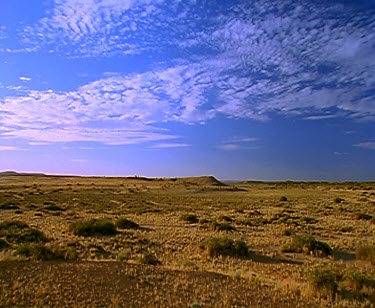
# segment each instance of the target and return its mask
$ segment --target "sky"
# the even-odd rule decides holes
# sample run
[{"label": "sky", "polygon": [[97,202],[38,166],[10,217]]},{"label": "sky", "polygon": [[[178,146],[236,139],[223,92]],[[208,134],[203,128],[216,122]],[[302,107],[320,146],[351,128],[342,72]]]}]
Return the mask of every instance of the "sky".
[{"label": "sky", "polygon": [[375,0],[338,1],[253,0],[215,0],[0,0],[0,170],[57,174],[169,177],[212,175],[222,179],[345,181],[375,181]]}]

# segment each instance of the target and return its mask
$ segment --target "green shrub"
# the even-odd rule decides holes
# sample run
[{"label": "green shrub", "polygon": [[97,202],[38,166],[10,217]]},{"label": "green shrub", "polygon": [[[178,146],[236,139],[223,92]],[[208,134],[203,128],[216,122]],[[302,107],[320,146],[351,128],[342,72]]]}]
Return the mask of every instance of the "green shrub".
[{"label": "green shrub", "polygon": [[[306,273],[309,281],[318,295],[327,297],[331,299],[335,298],[335,295],[342,299],[353,301],[365,302],[370,303],[375,301],[375,279],[363,272],[357,270],[359,268],[348,268],[344,265],[332,264],[328,266],[316,267]],[[362,306],[367,307],[367,304]]]},{"label": "green shrub", "polygon": [[54,211],[65,211],[65,209],[57,205],[53,204],[49,204],[50,205],[46,205],[44,208],[45,210]]},{"label": "green shrub", "polygon": [[356,259],[361,260],[370,261],[372,265],[375,265],[375,245],[363,245],[356,248]]},{"label": "green shrub", "polygon": [[359,220],[372,220],[373,217],[371,215],[364,213],[359,213],[356,215],[356,219]]},{"label": "green shrub", "polygon": [[19,209],[19,206],[15,205],[17,204],[11,203],[2,203],[4,204],[0,204],[0,210],[13,209]]},{"label": "green shrub", "polygon": [[214,221],[211,224],[212,229],[215,231],[235,231],[236,229],[234,225],[224,222],[225,223],[221,223]]},{"label": "green shrub", "polygon": [[233,222],[233,218],[229,216],[225,215],[220,215],[218,219],[219,221],[223,221],[224,222],[229,223]]},{"label": "green shrub", "polygon": [[14,220],[16,221],[4,221],[0,223],[0,236],[4,236],[7,241],[11,243],[36,243],[40,242],[41,243],[49,241],[42,232],[36,229],[29,227],[25,222]]},{"label": "green shrub", "polygon": [[9,246],[9,244],[5,241],[1,239],[0,240],[0,251],[8,248]]},{"label": "green shrub", "polygon": [[337,203],[342,203],[340,202],[344,201],[344,199],[338,197],[334,199],[334,202]]},{"label": "green shrub", "polygon": [[283,230],[283,235],[290,236],[294,234],[294,230],[289,228],[287,228]]},{"label": "green shrub", "polygon": [[249,250],[247,244],[242,240],[233,240],[227,237],[214,237],[206,240],[200,243],[199,248],[205,250],[210,257],[216,257],[220,255],[224,256],[241,257],[245,257],[249,255]]},{"label": "green shrub", "polygon": [[283,196],[282,197],[281,196],[279,200],[283,202],[288,201],[287,197]]},{"label": "green shrub", "polygon": [[328,299],[333,299],[338,291],[338,284],[336,280],[336,276],[334,272],[329,268],[315,268],[309,272],[307,276],[309,281],[312,285],[315,291],[321,295],[330,298]]},{"label": "green shrub", "polygon": [[313,217],[305,216],[306,217],[301,217],[301,219],[300,219],[303,223],[310,224],[314,224],[318,222],[318,219],[317,219]]},{"label": "green shrub", "polygon": [[130,257],[130,255],[129,251],[123,251],[119,252],[116,258],[116,260],[121,262],[126,261],[128,261]]},{"label": "green shrub", "polygon": [[307,235],[294,235],[291,244],[282,245],[279,249],[283,252],[291,252],[311,254],[315,256],[326,256],[332,254],[332,250],[330,246],[326,243],[321,241],[316,240],[314,237]]},{"label": "green shrub", "polygon": [[116,234],[116,229],[114,224],[108,220],[104,219],[100,218],[102,219],[92,219],[74,222],[70,226],[71,231],[76,235],[83,236],[105,236],[112,235]]},{"label": "green shrub", "polygon": [[196,215],[192,214],[185,214],[181,215],[180,219],[185,222],[190,223],[197,223],[199,222],[199,218]]},{"label": "green shrub", "polygon": [[360,291],[365,288],[374,288],[375,286],[375,279],[369,277],[365,274],[360,272],[351,270],[352,271],[346,271],[344,274],[343,278],[345,281],[346,286],[351,290]]},{"label": "green shrub", "polygon": [[17,248],[15,252],[16,255],[20,255],[25,257],[31,260],[43,261],[60,260],[75,260],[79,257],[76,250],[75,247],[68,246],[64,245],[58,245],[56,244],[48,246],[42,243],[24,243]]},{"label": "green shrub", "polygon": [[62,260],[64,259],[64,255],[60,252],[56,251],[52,251],[52,250],[41,243],[24,243],[17,248],[15,252],[16,255],[20,255],[32,260],[44,261],[55,260]]},{"label": "green shrub", "polygon": [[143,254],[141,258],[140,259],[140,263],[150,265],[160,265],[161,263],[154,254],[148,252],[144,254]]},{"label": "green shrub", "polygon": [[37,230],[38,229],[28,228],[30,229],[26,229],[19,233],[15,234],[9,234],[5,237],[9,242],[24,243],[30,243],[47,242],[48,240],[41,231]]},{"label": "green shrub", "polygon": [[0,224],[0,233],[3,232],[24,229],[29,228],[29,227],[26,223],[22,221],[15,220],[13,221],[10,220],[6,221],[2,221]]},{"label": "green shrub", "polygon": [[136,223],[126,218],[122,217],[120,217],[116,222],[116,224],[117,228],[122,229],[134,229],[139,228],[139,225]]}]

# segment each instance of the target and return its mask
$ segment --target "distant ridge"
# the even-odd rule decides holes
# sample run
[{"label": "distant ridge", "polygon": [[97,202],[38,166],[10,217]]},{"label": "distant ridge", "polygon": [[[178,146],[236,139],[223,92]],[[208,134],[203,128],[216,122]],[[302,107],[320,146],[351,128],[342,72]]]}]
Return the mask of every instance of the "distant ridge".
[{"label": "distant ridge", "polygon": [[0,176],[46,176],[45,174],[41,173],[20,173],[13,171],[3,171],[5,172],[0,172]]},{"label": "distant ridge", "polygon": [[68,175],[51,175],[40,173],[26,173],[11,171],[4,171],[0,172],[0,176],[31,176],[54,177],[68,177],[99,178],[103,177],[104,178],[120,178],[124,180],[152,181],[171,181],[177,184],[187,184],[203,186],[228,186],[228,185],[220,181],[213,176],[205,176],[189,177],[167,178],[155,178],[139,176],[123,176],[125,177],[117,176],[90,176]]}]

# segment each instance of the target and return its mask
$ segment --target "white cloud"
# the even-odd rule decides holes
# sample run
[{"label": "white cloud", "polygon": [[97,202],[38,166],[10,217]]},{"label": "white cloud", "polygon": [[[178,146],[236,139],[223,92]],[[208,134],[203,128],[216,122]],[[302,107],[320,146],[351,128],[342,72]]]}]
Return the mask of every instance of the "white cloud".
[{"label": "white cloud", "polygon": [[[155,129],[155,123],[174,121],[186,123],[203,123],[218,116],[233,118],[247,118],[265,121],[275,113],[300,116],[308,121],[340,117],[373,120],[375,116],[375,96],[371,91],[375,86],[375,59],[373,55],[375,16],[372,12],[355,11],[344,5],[336,4],[321,5],[312,1],[297,5],[292,1],[252,1],[237,5],[217,2],[217,14],[208,13],[208,6],[179,1],[125,0],[57,0],[50,14],[25,30],[22,34],[28,44],[40,46],[44,50],[77,56],[104,56],[134,53],[162,56],[167,62],[159,64],[163,68],[125,75],[109,73],[103,78],[80,87],[74,91],[60,93],[55,91],[31,91],[19,97],[7,97],[1,106],[0,121],[9,129],[8,135],[37,140],[59,140],[63,141],[82,140],[110,142],[111,136],[124,142],[130,142],[174,137]],[[104,134],[97,133],[93,127],[99,127],[104,123],[110,127]],[[173,47],[183,58],[169,58]],[[141,132],[147,134],[148,138],[130,137]],[[125,136],[117,133],[119,128]],[[35,110],[45,111],[37,114]]]},{"label": "white cloud", "polygon": [[154,141],[172,139],[176,138],[175,136],[153,131],[151,129],[147,130],[147,127],[139,131],[132,129],[121,128],[115,129],[102,129],[98,128],[94,129],[82,127],[68,127],[63,129],[56,128],[44,129],[21,129],[3,133],[2,135],[6,137],[20,138],[32,141],[52,143],[63,143],[79,141],[84,141],[99,142],[110,145],[131,144],[136,144]]},{"label": "white cloud", "polygon": [[224,143],[244,143],[253,142],[258,140],[258,138],[250,137],[236,136],[232,136],[234,137],[226,138],[224,141]]},{"label": "white cloud", "polygon": [[0,146],[0,151],[25,151],[26,149],[15,147],[17,146]]},{"label": "white cloud", "polygon": [[22,76],[18,78],[20,79],[18,80],[24,81],[22,82],[27,82],[31,80],[31,78]]},{"label": "white cloud", "polygon": [[218,145],[217,148],[227,151],[234,151],[242,149],[242,147],[240,145],[236,144],[220,144],[222,145]]},{"label": "white cloud", "polygon": [[94,147],[78,146],[65,146],[61,148],[64,150],[77,150],[75,149],[82,150],[92,150],[96,149]]},{"label": "white cloud", "polygon": [[367,142],[364,142],[353,145],[356,147],[358,147],[366,149],[375,150],[375,141],[371,141]]},{"label": "white cloud", "polygon": [[160,143],[149,147],[152,148],[156,148],[160,149],[165,148],[179,148],[190,147],[191,145],[192,144],[180,143]]},{"label": "white cloud", "polygon": [[309,120],[322,120],[335,118],[338,116],[334,115],[317,115],[315,116],[310,116],[304,117],[304,119]]}]

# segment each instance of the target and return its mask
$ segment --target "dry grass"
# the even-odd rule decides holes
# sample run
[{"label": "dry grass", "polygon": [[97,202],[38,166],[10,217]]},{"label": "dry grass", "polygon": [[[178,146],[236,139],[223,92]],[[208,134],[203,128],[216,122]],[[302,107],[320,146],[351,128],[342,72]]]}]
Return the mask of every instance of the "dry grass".
[{"label": "dry grass", "polygon": [[[293,305],[326,306],[333,305],[353,307],[367,305],[372,299],[371,275],[375,276],[373,264],[373,244],[375,240],[375,183],[271,183],[253,182],[222,185],[212,178],[160,179],[128,178],[13,176],[1,176],[0,181],[0,260],[51,259],[93,261],[120,261],[146,268],[148,264],[158,264],[153,270],[155,274],[150,283],[155,287],[154,297],[172,307],[173,288],[166,293],[158,288],[163,271],[173,276],[173,270],[183,270],[188,272],[189,279],[175,281],[176,290],[183,293],[184,285],[194,287],[193,275],[204,275],[208,272],[219,273],[234,279],[230,287],[241,297],[245,292],[264,294],[274,303],[283,302],[287,306]],[[189,300],[175,305],[185,307],[195,303],[218,304],[213,295],[209,299],[197,291],[197,297],[189,293]],[[331,272],[310,272],[317,266],[328,269],[340,264],[342,277],[335,272],[330,287],[319,288],[327,281]],[[212,251],[225,242],[232,248],[218,250],[233,252],[235,247],[246,247],[248,254],[238,258],[235,254],[217,253]],[[5,305],[8,294],[12,293],[0,278],[0,305]],[[123,302],[118,293],[113,293],[107,303]],[[211,289],[212,294],[224,287],[219,283]],[[28,242],[40,242],[36,246],[26,250]],[[316,296],[316,289],[329,290],[320,296]],[[212,238],[219,239],[212,246],[208,246]],[[295,249],[281,249],[278,247],[292,247],[294,242]],[[233,303],[232,295],[228,296],[227,303]],[[129,221],[134,223],[139,227],[130,228]],[[251,284],[252,292],[243,287]],[[262,301],[252,305],[262,307]],[[20,289],[26,290],[27,286],[23,284]],[[86,231],[79,233],[80,226]],[[213,257],[207,258],[210,250]],[[37,257],[32,256],[33,248]]]}]

